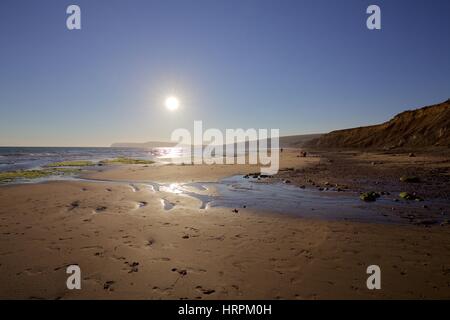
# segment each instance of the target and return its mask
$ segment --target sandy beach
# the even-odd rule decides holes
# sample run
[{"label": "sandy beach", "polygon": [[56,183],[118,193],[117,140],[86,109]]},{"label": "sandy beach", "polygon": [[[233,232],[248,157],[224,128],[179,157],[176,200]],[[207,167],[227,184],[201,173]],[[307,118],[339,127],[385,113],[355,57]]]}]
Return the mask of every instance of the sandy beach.
[{"label": "sandy beach", "polygon": [[[295,299],[450,298],[450,226],[445,223],[419,223],[414,219],[398,224],[364,223],[341,220],[312,219],[245,208],[211,207],[200,209],[200,200],[189,196],[128,183],[126,181],[152,181],[162,183],[207,182],[238,174],[243,175],[258,171],[255,166],[245,165],[164,165],[119,165],[97,168],[84,176],[91,179],[112,181],[58,181],[34,184],[0,186],[0,298],[5,299]],[[375,185],[386,190],[396,190],[399,170],[390,167],[389,159],[395,156],[369,153],[350,155],[361,170],[349,170],[356,165],[347,163],[348,153],[330,155],[317,153],[300,158],[298,150],[285,150],[281,155],[281,172],[273,179],[308,188],[319,188],[331,185],[355,191],[367,191]],[[400,167],[409,172],[416,170],[428,181],[428,187],[417,187],[429,198],[446,196],[440,187],[448,177],[448,163],[437,157],[397,155],[394,161],[398,165],[400,157],[406,164]],[[82,275],[82,290],[68,290],[66,286],[66,267],[73,264],[80,266]],[[366,268],[373,264],[379,265],[382,272],[382,290],[368,290],[366,286]],[[420,171],[424,161],[430,165],[426,168],[438,167],[447,174]],[[440,208],[431,206],[433,212],[449,214],[448,207]],[[362,171],[370,182],[362,181],[358,176]],[[376,170],[387,173],[382,180]]]}]

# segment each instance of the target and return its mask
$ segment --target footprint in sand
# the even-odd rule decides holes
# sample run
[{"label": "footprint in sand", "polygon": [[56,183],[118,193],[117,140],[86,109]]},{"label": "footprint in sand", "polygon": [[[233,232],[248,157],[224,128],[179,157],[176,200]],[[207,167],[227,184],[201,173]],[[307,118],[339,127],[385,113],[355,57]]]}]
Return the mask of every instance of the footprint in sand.
[{"label": "footprint in sand", "polygon": [[114,291],[114,288],[112,288],[112,285],[116,282],[111,280],[110,281],[106,281],[104,284],[103,289],[106,290],[110,291]]},{"label": "footprint in sand", "polygon": [[144,201],[141,201],[137,203],[138,207],[139,208],[140,208],[144,207],[148,205],[148,203]]},{"label": "footprint in sand", "polygon": [[202,293],[202,294],[209,295],[214,293],[216,291],[212,289],[206,289],[201,286],[197,286],[196,289],[198,291]]},{"label": "footprint in sand", "polygon": [[165,199],[161,199],[161,203],[164,209],[165,210],[167,211],[172,209],[175,205],[176,204],[172,203],[169,201]]},{"label": "footprint in sand", "polygon": [[139,268],[138,270],[139,262],[135,262],[129,263],[131,262],[125,262],[126,266],[127,265],[131,268],[128,273],[131,273],[138,272]]},{"label": "footprint in sand", "polygon": [[183,277],[187,275],[187,270],[183,269],[179,270],[176,268],[172,268],[171,271],[174,272],[178,272],[176,273],[180,274],[181,277]]},{"label": "footprint in sand", "polygon": [[108,208],[105,206],[99,206],[95,209],[94,213],[98,213],[103,212]]},{"label": "footprint in sand", "polygon": [[146,246],[151,247],[153,246],[155,242],[154,239],[149,239],[148,241],[147,239]]},{"label": "footprint in sand", "polygon": [[68,210],[71,211],[80,206],[80,202],[79,200],[75,200],[77,201],[73,201],[68,207]]},{"label": "footprint in sand", "polygon": [[132,192],[137,192],[141,190],[136,186],[137,185],[132,184],[130,184],[130,186],[132,190]]}]

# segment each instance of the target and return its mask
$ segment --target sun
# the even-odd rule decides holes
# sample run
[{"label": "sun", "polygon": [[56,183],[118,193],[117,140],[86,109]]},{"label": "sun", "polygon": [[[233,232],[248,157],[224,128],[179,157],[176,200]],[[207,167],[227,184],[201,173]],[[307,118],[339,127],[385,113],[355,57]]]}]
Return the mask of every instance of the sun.
[{"label": "sun", "polygon": [[169,96],[171,97],[167,97],[165,101],[165,105],[168,110],[173,111],[177,110],[179,107],[180,103],[178,98],[173,96]]}]

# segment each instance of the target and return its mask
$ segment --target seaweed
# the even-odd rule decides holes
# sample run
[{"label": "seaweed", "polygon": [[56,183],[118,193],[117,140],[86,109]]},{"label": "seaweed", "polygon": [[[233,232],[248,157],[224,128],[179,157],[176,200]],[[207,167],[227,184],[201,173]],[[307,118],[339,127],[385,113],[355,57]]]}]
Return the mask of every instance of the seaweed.
[{"label": "seaweed", "polygon": [[155,162],[151,160],[136,159],[123,157],[119,157],[114,159],[109,159],[100,161],[100,164],[152,164]]}]

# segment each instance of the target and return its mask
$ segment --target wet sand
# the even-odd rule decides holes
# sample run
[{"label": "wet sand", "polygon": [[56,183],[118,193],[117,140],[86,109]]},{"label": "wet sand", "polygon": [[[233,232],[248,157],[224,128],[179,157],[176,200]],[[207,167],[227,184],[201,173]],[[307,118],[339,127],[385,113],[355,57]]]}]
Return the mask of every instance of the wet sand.
[{"label": "wet sand", "polygon": [[[200,210],[200,201],[191,197],[145,187],[138,184],[78,181],[66,181],[0,187],[0,298],[7,299],[285,299],[450,298],[450,227],[446,225],[417,226],[412,224],[397,225],[298,218],[289,215],[264,213],[250,208],[239,208],[237,213],[228,208],[215,207]],[[89,174],[91,178],[100,179],[169,182],[216,181],[227,176],[258,171],[252,166],[132,166],[118,166]],[[317,167],[329,162],[328,156],[299,158],[297,151],[285,151],[282,155],[282,171],[275,179],[291,179],[293,184],[303,184],[299,172],[320,184]],[[371,291],[366,288],[366,267],[373,264],[380,265],[382,273],[382,290]],[[82,273],[82,290],[66,289],[66,266],[78,263]],[[338,184],[349,177],[330,174],[322,177]],[[359,181],[347,187],[357,190]]]}]

